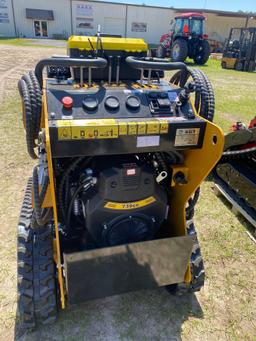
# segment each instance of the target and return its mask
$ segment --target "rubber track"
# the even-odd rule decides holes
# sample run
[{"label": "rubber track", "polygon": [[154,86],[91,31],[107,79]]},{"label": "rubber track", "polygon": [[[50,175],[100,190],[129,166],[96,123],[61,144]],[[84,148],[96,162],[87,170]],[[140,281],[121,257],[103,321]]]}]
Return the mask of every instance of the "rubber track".
[{"label": "rubber track", "polygon": [[52,240],[51,228],[45,226],[39,229],[33,230],[31,227],[31,221],[33,210],[31,205],[32,179],[29,179],[21,211],[18,227],[18,245],[17,249],[18,269],[18,307],[20,318],[20,322],[22,329],[32,329],[39,325],[56,321],[56,305],[55,282],[55,275],[53,259]]},{"label": "rubber track", "polygon": [[167,291],[174,295],[182,295],[191,293],[199,291],[204,286],[205,276],[204,266],[200,248],[194,224],[192,219],[187,221],[187,234],[192,237],[193,241],[193,245],[192,250],[190,261],[190,267],[192,279],[190,283],[184,283],[186,282],[166,286]]}]

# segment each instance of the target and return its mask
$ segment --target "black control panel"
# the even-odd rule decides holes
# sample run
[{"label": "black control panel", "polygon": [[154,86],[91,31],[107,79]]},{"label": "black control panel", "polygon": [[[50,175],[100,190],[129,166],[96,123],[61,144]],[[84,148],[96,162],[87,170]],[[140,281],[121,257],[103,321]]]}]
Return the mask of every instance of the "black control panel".
[{"label": "black control panel", "polygon": [[[62,84],[56,84],[54,80],[48,83],[48,113],[52,115],[49,118],[58,120],[63,119],[69,116],[73,119],[109,118],[160,117],[181,117],[181,116],[193,118],[194,115],[191,115],[192,109],[189,103],[179,103],[179,97],[180,89],[174,89],[166,85],[157,87],[159,89],[143,88],[140,89],[107,87],[101,86],[95,88],[85,89],[76,89],[62,81]],[[73,104],[67,106],[62,101],[68,96]]]},{"label": "black control panel", "polygon": [[70,84],[66,81],[57,82],[53,80],[47,80],[47,94],[48,114],[52,152],[53,157],[88,155],[95,155],[157,151],[166,151],[174,149],[201,148],[203,141],[206,123],[202,118],[196,116],[189,101],[180,100],[181,89],[173,88],[163,81],[159,84],[153,86],[134,84],[116,86],[100,85],[87,88],[77,88],[76,84]]}]

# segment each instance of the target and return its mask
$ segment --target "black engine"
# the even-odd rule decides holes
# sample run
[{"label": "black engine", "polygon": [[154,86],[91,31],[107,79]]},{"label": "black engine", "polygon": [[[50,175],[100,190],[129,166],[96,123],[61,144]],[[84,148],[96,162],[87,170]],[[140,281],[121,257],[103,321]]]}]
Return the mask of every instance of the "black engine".
[{"label": "black engine", "polygon": [[[165,185],[165,181],[160,181],[158,175],[161,173],[158,162],[152,158],[154,157],[130,155],[122,156],[98,157],[92,159],[87,168],[83,168],[83,163],[77,168],[72,177],[73,181],[69,184],[70,192],[69,204],[67,218],[68,229],[74,231],[77,227],[83,223],[84,238],[85,248],[112,246],[148,240],[154,239],[168,213],[167,192]],[[161,179],[165,176],[167,177],[167,172],[162,172]],[[77,230],[82,230],[80,226]]]}]

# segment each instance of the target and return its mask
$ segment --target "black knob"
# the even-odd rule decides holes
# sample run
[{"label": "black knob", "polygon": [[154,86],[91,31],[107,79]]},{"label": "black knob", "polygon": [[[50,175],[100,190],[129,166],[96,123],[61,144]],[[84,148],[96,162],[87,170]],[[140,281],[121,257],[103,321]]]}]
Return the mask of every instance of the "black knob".
[{"label": "black knob", "polygon": [[136,96],[132,96],[134,95],[130,96],[126,99],[126,105],[129,109],[134,110],[136,110],[140,108],[140,103],[141,105],[140,99]]},{"label": "black knob", "polygon": [[96,110],[98,106],[98,100],[93,96],[89,96],[85,97],[82,103],[84,108],[85,109],[91,111]]},{"label": "black knob", "polygon": [[108,110],[112,110],[113,111],[118,109],[119,107],[119,101],[117,97],[113,96],[110,96],[106,98],[105,102],[105,106]]}]

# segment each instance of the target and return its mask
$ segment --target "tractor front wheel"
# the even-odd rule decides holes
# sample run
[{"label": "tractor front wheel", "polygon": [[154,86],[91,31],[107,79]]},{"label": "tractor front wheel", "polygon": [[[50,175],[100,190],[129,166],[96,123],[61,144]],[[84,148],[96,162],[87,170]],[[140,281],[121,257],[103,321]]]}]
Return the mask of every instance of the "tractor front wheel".
[{"label": "tractor front wheel", "polygon": [[176,39],[173,44],[171,50],[171,60],[174,62],[183,62],[186,60],[188,53],[188,45],[186,40],[182,39]]},{"label": "tractor front wheel", "polygon": [[197,50],[196,55],[193,59],[194,59],[195,64],[202,65],[203,65],[208,61],[210,54],[210,46],[208,41],[206,40],[202,40],[201,44],[199,45],[199,49]]}]

